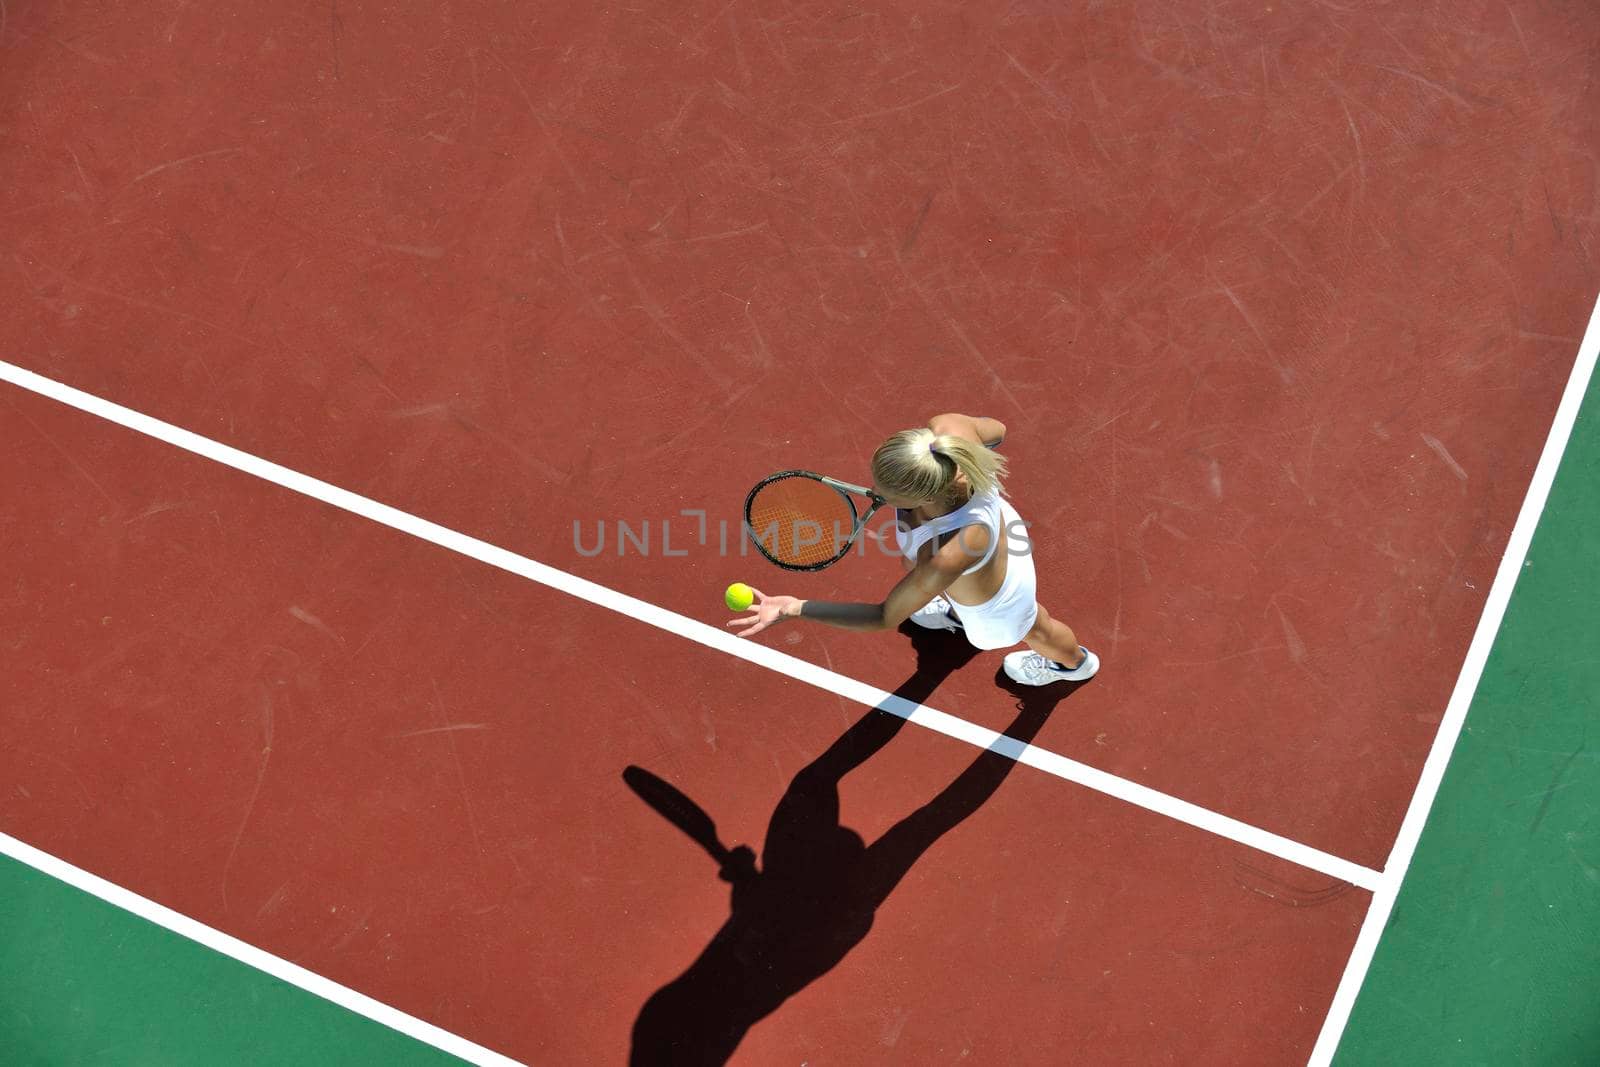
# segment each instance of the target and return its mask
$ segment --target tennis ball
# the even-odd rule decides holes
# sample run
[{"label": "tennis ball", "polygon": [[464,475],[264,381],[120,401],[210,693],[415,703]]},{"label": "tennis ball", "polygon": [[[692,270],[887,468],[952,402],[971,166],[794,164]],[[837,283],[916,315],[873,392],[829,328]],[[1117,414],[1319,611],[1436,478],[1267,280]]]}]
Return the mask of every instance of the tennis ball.
[{"label": "tennis ball", "polygon": [[754,601],[754,592],[748,585],[741,583],[733,583],[725,590],[725,603],[728,608],[735,611],[742,611],[748,609]]}]

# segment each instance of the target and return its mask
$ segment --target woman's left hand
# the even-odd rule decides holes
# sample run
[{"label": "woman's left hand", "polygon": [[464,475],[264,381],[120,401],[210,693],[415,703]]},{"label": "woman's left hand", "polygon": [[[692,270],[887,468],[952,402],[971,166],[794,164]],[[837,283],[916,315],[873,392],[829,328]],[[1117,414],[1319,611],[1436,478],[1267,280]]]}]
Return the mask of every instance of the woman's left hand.
[{"label": "woman's left hand", "polygon": [[768,596],[757,590],[751,589],[756,599],[745,615],[730,621],[725,625],[736,630],[739,637],[751,637],[772,626],[784,618],[797,614],[802,601],[792,596]]}]

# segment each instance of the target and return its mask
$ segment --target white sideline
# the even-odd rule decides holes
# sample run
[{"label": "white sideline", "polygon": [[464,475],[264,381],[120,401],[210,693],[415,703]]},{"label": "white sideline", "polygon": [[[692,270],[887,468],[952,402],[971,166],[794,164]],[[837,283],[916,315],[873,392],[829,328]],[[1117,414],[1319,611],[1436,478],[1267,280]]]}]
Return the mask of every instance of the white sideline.
[{"label": "white sideline", "polygon": [[1544,508],[1594,370],[1600,345],[1600,306],[1597,302],[1540,458],[1493,583],[1461,671],[1406,814],[1309,1061],[1310,1067],[1327,1067],[1332,1061],[1396,900],[1464,722]]}]

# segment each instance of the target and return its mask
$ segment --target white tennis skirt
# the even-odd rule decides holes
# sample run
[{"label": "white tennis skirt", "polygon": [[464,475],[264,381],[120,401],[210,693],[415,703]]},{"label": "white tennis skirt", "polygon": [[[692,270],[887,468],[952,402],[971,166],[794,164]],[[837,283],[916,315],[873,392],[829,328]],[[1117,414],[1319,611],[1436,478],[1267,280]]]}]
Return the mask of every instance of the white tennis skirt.
[{"label": "white tennis skirt", "polygon": [[1001,498],[1004,526],[1001,532],[1002,543],[998,551],[1008,551],[1007,572],[999,591],[981,605],[968,605],[951,601],[956,616],[962,624],[968,641],[977,648],[987,650],[1001,649],[1020,643],[1033,626],[1038,613],[1036,576],[1031,541],[1017,513],[1008,500]]}]

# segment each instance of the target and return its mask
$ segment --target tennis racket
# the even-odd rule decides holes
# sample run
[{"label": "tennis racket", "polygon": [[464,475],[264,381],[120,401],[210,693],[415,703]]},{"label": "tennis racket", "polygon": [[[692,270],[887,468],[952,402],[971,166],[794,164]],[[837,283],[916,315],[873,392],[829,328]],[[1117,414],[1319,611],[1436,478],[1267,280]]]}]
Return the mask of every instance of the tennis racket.
[{"label": "tennis racket", "polygon": [[[753,542],[762,555],[777,566],[792,571],[818,571],[844,558],[874,513],[886,502],[868,489],[808,471],[790,470],[767,476],[750,491],[745,502],[745,525]],[[864,513],[859,510],[855,497],[865,498],[867,505]]]}]

